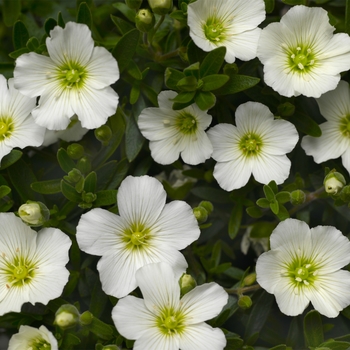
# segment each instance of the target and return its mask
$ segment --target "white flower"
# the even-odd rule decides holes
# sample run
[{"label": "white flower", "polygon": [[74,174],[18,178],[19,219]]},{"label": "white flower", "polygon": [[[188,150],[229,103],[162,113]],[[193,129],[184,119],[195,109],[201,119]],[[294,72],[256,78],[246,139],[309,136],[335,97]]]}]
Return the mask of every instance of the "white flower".
[{"label": "white flower", "polygon": [[275,120],[273,115],[265,105],[255,102],[248,102],[239,106],[236,111],[236,126],[229,124],[219,124],[209,130],[208,135],[213,145],[214,150],[212,156],[217,162],[214,169],[214,176],[222,188],[229,191],[243,187],[248,181],[252,173],[256,181],[266,184],[275,179],[277,184],[281,184],[289,175],[291,163],[285,154],[292,150],[298,141],[298,133],[294,126],[290,123],[284,120]]},{"label": "white flower", "polygon": [[334,159],[341,156],[343,165],[350,174],[350,91],[349,84],[344,81],[340,81],[338,87],[334,90],[326,93],[316,100],[320,109],[321,114],[325,117],[327,121],[319,125],[323,134],[319,137],[304,136],[301,143],[302,148],[304,149],[307,155],[313,156],[316,163],[321,163],[330,159]]},{"label": "white flower", "polygon": [[83,24],[68,22],[64,29],[57,26],[50,32],[50,36],[46,40],[47,49],[50,57],[33,53],[24,54],[17,58],[14,73],[16,87],[25,95],[31,97],[41,96],[37,107],[32,113],[34,118],[37,123],[51,130],[63,130],[69,125],[71,117],[76,114],[84,127],[90,129],[99,127],[106,122],[107,118],[115,113],[118,103],[118,94],[109,86],[119,79],[119,73],[118,64],[111,54],[104,47],[95,47],[89,28]]},{"label": "white flower", "polygon": [[236,58],[246,61],[255,58],[257,54],[257,46],[261,29],[256,27],[265,19],[265,5],[263,0],[198,0],[188,5],[188,25],[190,28],[190,35],[195,44],[203,50],[207,52],[219,47],[226,46],[226,51],[225,61],[232,64]]},{"label": "white flower", "polygon": [[11,151],[14,147],[24,148],[28,146],[41,146],[43,142],[45,129],[35,123],[33,118],[30,113],[35,106],[35,98],[29,98],[23,95],[17,90],[14,88],[13,79],[9,79],[8,84],[4,76],[0,74],[0,160]]},{"label": "white flower", "polygon": [[311,8],[303,6],[294,6],[284,15],[279,23],[272,23],[263,29],[260,38],[258,48],[258,57],[264,65],[264,79],[266,84],[270,86],[281,95],[289,97],[302,94],[309,97],[318,97],[327,91],[335,89],[340,79],[340,72],[350,70],[350,37],[344,33],[333,34],[335,28],[330,25],[327,11],[321,8]]},{"label": "white flower", "polygon": [[327,317],[337,317],[339,312],[350,304],[350,271],[339,270],[350,262],[350,242],[339,230],[330,226],[320,226],[310,229],[306,223],[295,219],[286,219],[277,226],[270,238],[271,250],[261,255],[258,259],[256,269],[258,283],[268,292],[275,295],[277,303],[281,311],[287,315],[294,316],[301,314],[311,301],[315,309]]},{"label": "white flower", "polygon": [[136,339],[133,350],[162,350],[167,349],[176,350],[180,349],[187,350],[201,350],[205,349],[216,350],[223,350],[226,344],[225,336],[221,330],[207,325],[204,321],[217,316],[227,302],[228,296],[222,287],[213,282],[197,286],[180,299],[179,276],[165,263],[145,265],[136,272],[136,277],[143,295],[144,299],[128,296],[118,301],[112,312],[112,318],[119,332],[128,339]]},{"label": "white flower", "polygon": [[10,340],[8,350],[18,350],[37,349],[41,349],[58,350],[58,344],[56,339],[50,331],[46,327],[42,325],[39,329],[33,327],[22,325],[19,330],[19,332],[13,335]]},{"label": "white flower", "polygon": [[71,245],[70,238],[58,229],[50,228],[45,228],[37,233],[25,224],[21,220],[12,213],[0,213],[0,315],[10,312],[20,312],[22,304],[29,302],[33,304],[39,302],[46,305],[51,300],[60,296],[64,287],[68,280],[69,272],[65,267],[69,260],[68,251]]},{"label": "white flower", "polygon": [[162,91],[158,96],[158,100],[159,108],[153,107],[144,109],[139,116],[138,125],[143,136],[151,141],[149,145],[153,159],[158,163],[165,165],[175,162],[179,157],[180,153],[183,160],[186,164],[196,165],[203,162],[211,156],[212,150],[212,146],[204,130],[210,125],[212,118],[205,111],[201,111],[195,103],[181,110],[172,110],[172,100],[178,93],[171,91]]},{"label": "white flower", "polygon": [[90,254],[102,256],[98,263],[97,268],[99,270],[102,287],[105,292],[118,298],[125,296],[137,287],[135,273],[137,269],[148,263],[164,261],[168,263],[177,271],[183,271],[187,266],[186,260],[179,250],[183,249],[199,237],[200,232],[197,222],[189,205],[182,201],[176,201],[166,204],[166,193],[160,182],[154,178],[147,176],[136,177],[128,176],[122,183],[118,191],[117,200],[120,215],[116,215],[106,210],[96,208],[87,213],[82,215],[77,228],[77,239],[80,249]]}]

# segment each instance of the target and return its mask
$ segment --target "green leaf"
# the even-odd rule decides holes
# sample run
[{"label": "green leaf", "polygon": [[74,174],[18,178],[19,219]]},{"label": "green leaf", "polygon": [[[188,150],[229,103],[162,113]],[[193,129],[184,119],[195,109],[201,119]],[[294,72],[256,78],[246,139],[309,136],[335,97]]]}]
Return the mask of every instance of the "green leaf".
[{"label": "green leaf", "polygon": [[125,142],[125,148],[127,158],[129,162],[131,162],[136,158],[140,151],[142,147],[145,140],[145,139],[142,135],[134,118],[133,114],[129,116],[124,115],[125,125],[126,123]]},{"label": "green leaf", "polygon": [[234,94],[248,89],[255,86],[255,85],[259,83],[260,79],[259,78],[242,75],[233,75],[227,83],[221,88],[215,91],[216,96]]},{"label": "green leaf", "polygon": [[268,199],[264,198],[259,198],[256,202],[257,205],[262,208],[269,208],[270,206],[270,201]]},{"label": "green leaf", "polygon": [[263,216],[263,214],[262,210],[258,207],[254,206],[249,206],[251,207],[246,208],[246,211],[248,215],[254,218],[259,218]]},{"label": "green leaf", "polygon": [[127,71],[129,75],[133,78],[137,80],[142,80],[142,74],[137,64],[132,60],[133,61],[130,61]]},{"label": "green leaf", "polygon": [[314,310],[308,312],[304,318],[304,332],[305,342],[307,347],[318,347],[320,344],[324,342],[323,326],[322,323],[321,317],[318,311]]},{"label": "green leaf", "polygon": [[167,67],[165,71],[165,83],[167,87],[173,90],[177,90],[177,83],[186,76],[184,74],[183,72],[177,70],[170,67]]},{"label": "green leaf", "polygon": [[69,173],[72,169],[76,167],[76,165],[74,161],[70,158],[65,149],[61,148],[60,148],[57,153],[57,159],[61,168],[67,173]]},{"label": "green leaf", "polygon": [[21,1],[19,0],[3,0],[2,9],[2,14],[4,23],[7,27],[11,27],[18,18],[21,12]]},{"label": "green leaf", "polygon": [[183,91],[187,91],[187,92],[196,90],[198,85],[197,79],[193,76],[187,76],[178,81],[177,86],[177,88]]},{"label": "green leaf", "polygon": [[113,205],[116,203],[117,199],[117,190],[103,190],[96,193],[97,197],[93,204],[94,207],[98,207],[105,206]]},{"label": "green leaf", "polygon": [[340,350],[348,350],[350,347],[350,342],[338,341],[333,340],[329,340],[321,344],[317,347],[317,349],[321,349]]},{"label": "green leaf", "polygon": [[78,11],[76,18],[77,23],[79,23],[86,24],[91,30],[92,22],[92,17],[91,12],[86,2],[81,2],[83,3],[80,3]]},{"label": "green leaf", "polygon": [[210,91],[215,90],[221,87],[229,80],[229,76],[221,74],[215,74],[213,75],[209,75],[203,78],[202,79],[203,84],[202,89],[202,91]]},{"label": "green leaf", "polygon": [[288,5],[306,5],[307,1],[308,0],[282,0],[282,2]]},{"label": "green leaf", "polygon": [[58,16],[57,23],[60,27],[64,28],[65,27],[65,23],[63,19],[62,13],[60,12],[58,12]]},{"label": "green leaf", "polygon": [[228,226],[228,231],[229,235],[232,240],[235,238],[239,231],[242,219],[243,211],[243,206],[241,202],[238,202],[234,207],[231,214]]},{"label": "green leaf", "polygon": [[278,217],[280,221],[282,221],[290,217],[288,210],[286,209],[284,205],[280,204],[279,207],[279,211],[277,215],[277,217]]},{"label": "green leaf", "polygon": [[31,188],[36,192],[43,194],[53,194],[61,192],[61,187],[60,182],[61,184],[61,179],[53,179],[55,180],[50,180],[37,182],[33,182],[31,185]]},{"label": "green leaf", "polygon": [[10,166],[15,163],[21,158],[23,153],[21,151],[14,149],[11,152],[2,158],[1,163],[0,170],[2,170]]},{"label": "green leaf", "polygon": [[10,57],[14,59],[16,59],[23,54],[28,53],[29,53],[29,49],[26,47],[22,47],[24,48],[21,48],[10,53],[9,56]]},{"label": "green leaf", "polygon": [[129,8],[125,3],[117,2],[118,3],[113,3],[113,7],[114,7],[120,11],[129,21],[135,23],[135,11]]},{"label": "green leaf", "polygon": [[205,111],[211,108],[215,105],[216,101],[216,98],[214,94],[208,91],[209,92],[200,91],[202,92],[197,92],[196,96],[195,97],[195,101],[197,105],[201,110]]},{"label": "green leaf", "polygon": [[170,17],[179,21],[185,22],[187,21],[187,17],[184,14],[182,10],[178,10],[174,11],[170,13]]},{"label": "green leaf", "polygon": [[192,40],[188,43],[187,48],[187,53],[188,59],[191,64],[198,62],[202,62],[206,56],[208,54],[195,45],[193,41]]},{"label": "green leaf", "polygon": [[44,24],[44,28],[47,35],[50,36],[50,31],[54,29],[55,26],[57,26],[57,22],[56,20],[52,18],[48,18],[45,22]]},{"label": "green leaf", "polygon": [[295,125],[298,130],[306,134],[314,137],[318,137],[322,135],[322,132],[318,124],[309,116],[306,113],[300,112],[297,109],[293,116],[289,121],[290,121]]},{"label": "green leaf", "polygon": [[0,188],[0,198],[2,198],[9,194],[11,192],[11,188],[5,185],[1,185]]},{"label": "green leaf", "polygon": [[95,172],[93,171],[86,176],[84,183],[84,191],[94,193],[96,190],[97,176]]},{"label": "green leaf", "polygon": [[290,192],[284,191],[282,191],[278,193],[277,192],[276,197],[277,201],[282,204],[286,203],[290,201]]},{"label": "green leaf", "polygon": [[200,66],[200,77],[204,77],[209,75],[216,74],[218,73],[224,61],[224,60],[226,53],[226,48],[224,47],[218,47],[207,54]]},{"label": "green leaf", "polygon": [[113,22],[116,26],[117,27],[120,34],[123,35],[130,31],[130,30],[134,29],[134,26],[128,22],[119,17],[111,15],[112,16],[110,16]]},{"label": "green leaf", "polygon": [[223,190],[214,188],[197,186],[192,189],[191,192],[192,193],[198,197],[202,199],[216,203],[228,203],[230,202],[229,193]]},{"label": "green leaf", "polygon": [[276,215],[279,213],[279,209],[280,207],[278,201],[275,199],[273,199],[270,203],[270,208],[272,212]]},{"label": "green leaf", "polygon": [[276,227],[276,223],[265,221],[259,221],[261,222],[254,223],[250,232],[250,237],[253,238],[265,238],[270,237],[270,236],[272,232],[275,228]]},{"label": "green leaf", "polygon": [[129,101],[131,105],[135,104],[138,100],[141,92],[140,85],[140,83],[136,81],[135,82],[132,87],[130,93]]},{"label": "green leaf", "polygon": [[26,44],[27,48],[31,51],[35,51],[39,46],[39,42],[37,38],[35,37],[31,37]]},{"label": "green leaf", "polygon": [[136,50],[139,41],[140,33],[137,29],[133,29],[122,36],[114,48],[112,54],[116,60],[117,60],[120,72],[123,72],[128,66]]},{"label": "green leaf", "polygon": [[187,103],[191,102],[196,94],[196,92],[194,91],[191,91],[187,92],[182,92],[178,93],[178,95],[174,98],[171,100],[175,103]]},{"label": "green leaf", "polygon": [[267,198],[267,200],[271,202],[271,201],[275,199],[275,195],[272,189],[268,185],[264,185],[263,188],[264,193],[266,198]]},{"label": "green leaf", "polygon": [[29,40],[29,34],[27,29],[25,25],[22,21],[18,20],[15,24],[13,28],[13,41],[14,49],[17,50],[22,49],[20,48],[25,48],[28,40]]},{"label": "green leaf", "polygon": [[81,202],[82,201],[81,194],[78,193],[73,186],[69,185],[68,183],[63,180],[61,180],[61,190],[64,196],[69,200],[75,203]]},{"label": "green leaf", "polygon": [[275,5],[275,0],[264,0],[265,2],[265,9],[266,13],[272,13],[274,9]]}]

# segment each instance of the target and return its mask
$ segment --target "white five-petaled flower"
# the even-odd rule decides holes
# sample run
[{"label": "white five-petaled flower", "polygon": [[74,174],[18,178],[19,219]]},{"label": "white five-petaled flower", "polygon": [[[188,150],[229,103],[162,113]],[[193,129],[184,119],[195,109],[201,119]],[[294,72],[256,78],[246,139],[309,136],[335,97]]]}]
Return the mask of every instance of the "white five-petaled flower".
[{"label": "white five-petaled flower", "polygon": [[263,0],[198,0],[188,5],[188,25],[190,28],[190,35],[195,44],[203,50],[207,52],[219,47],[226,46],[226,51],[225,61],[232,64],[236,58],[246,61],[250,60],[256,57],[259,37],[261,29],[256,27],[265,19],[265,5]]},{"label": "white five-petaled flower", "polygon": [[326,93],[316,100],[320,109],[321,114],[328,120],[320,125],[322,133],[321,137],[304,136],[301,143],[302,148],[304,149],[307,155],[311,155],[316,163],[321,163],[330,159],[334,159],[341,156],[343,165],[350,174],[350,88],[348,83],[344,81],[340,81],[338,87],[334,90]]},{"label": "white five-petaled flower", "polygon": [[142,135],[150,141],[149,145],[153,159],[157,162],[164,165],[173,163],[179,158],[180,154],[184,162],[191,165],[196,165],[203,162],[210,157],[213,149],[210,141],[204,130],[210,125],[212,118],[206,111],[201,111],[197,105],[193,104],[181,110],[173,110],[172,107],[173,102],[171,100],[176,97],[177,93],[173,91],[162,91],[158,96],[159,108],[151,107],[144,109],[139,116],[138,124]]},{"label": "white five-petaled flower", "polygon": [[137,269],[148,263],[164,261],[168,263],[177,271],[183,271],[187,266],[187,262],[179,250],[183,249],[199,237],[200,231],[198,225],[191,208],[186,202],[176,201],[166,204],[166,193],[160,182],[154,178],[147,176],[136,177],[128,176],[122,183],[118,191],[117,200],[120,216],[103,209],[97,208],[81,216],[77,229],[77,239],[80,249],[90,254],[102,256],[97,265],[99,271],[103,289],[106,293],[119,298],[125,296],[137,287],[137,282],[135,276]]},{"label": "white five-petaled flower", "polygon": [[109,52],[104,47],[94,47],[94,42],[91,36],[91,32],[87,26],[83,24],[68,22],[64,29],[57,26],[50,32],[50,36],[46,40],[46,45],[50,57],[33,53],[24,54],[17,58],[14,72],[15,86],[25,95],[31,97],[40,96],[39,105],[33,110],[32,114],[37,124],[41,125],[51,130],[63,130],[69,125],[71,117],[76,114],[83,127],[89,129],[97,128],[105,123],[108,117],[115,113],[118,103],[118,94],[109,86],[119,79],[119,71],[117,62]]},{"label": "white five-petaled flower", "polygon": [[275,295],[277,303],[281,311],[287,315],[294,316],[301,314],[311,301],[315,309],[327,317],[336,317],[340,311],[350,304],[350,272],[340,269],[350,262],[350,242],[339,230],[330,226],[319,226],[310,229],[306,223],[295,219],[287,219],[279,224],[272,233],[270,240],[271,250],[261,255],[258,259],[256,269],[258,283],[268,292]]},{"label": "white five-petaled flower", "polygon": [[257,102],[248,102],[239,106],[236,111],[236,126],[229,124],[222,123],[215,126],[208,131],[208,135],[213,145],[214,150],[212,156],[217,162],[214,169],[214,176],[223,189],[229,191],[243,187],[248,181],[252,173],[256,181],[266,184],[273,180],[278,184],[283,183],[289,175],[291,163],[285,154],[292,151],[298,140],[298,133],[295,127],[291,123],[284,120],[274,119],[274,116],[266,106]]},{"label": "white five-petaled flower", "polygon": [[288,97],[302,95],[316,98],[327,91],[335,89],[340,79],[340,72],[350,70],[350,36],[344,33],[333,34],[335,28],[330,25],[327,11],[321,8],[311,8],[303,6],[294,6],[284,15],[279,23],[272,23],[263,29],[260,38],[258,48],[258,57],[264,65],[264,79],[266,84],[270,86],[281,95]]},{"label": "white five-petaled flower", "polygon": [[35,106],[35,98],[29,98],[23,95],[13,87],[13,79],[9,79],[8,84],[4,76],[0,74],[0,160],[11,151],[14,147],[24,148],[27,146],[41,146],[43,142],[44,138],[45,129],[35,123],[33,118],[30,113]]},{"label": "white five-petaled flower", "polygon": [[10,312],[20,312],[22,304],[29,302],[33,304],[39,302],[46,305],[51,300],[60,296],[64,287],[68,280],[69,272],[65,266],[69,262],[68,252],[71,245],[71,240],[63,232],[58,229],[50,228],[44,228],[37,233],[25,224],[21,220],[12,213],[0,213],[0,315]]},{"label": "white five-petaled flower", "polygon": [[39,329],[29,326],[21,325],[18,333],[14,334],[11,338],[9,344],[8,350],[14,350],[35,349],[39,349],[58,350],[58,344],[56,339],[50,331],[43,325],[39,327]]},{"label": "white five-petaled flower", "polygon": [[219,328],[213,328],[204,322],[218,315],[228,300],[228,296],[222,287],[213,282],[204,284],[196,287],[186,294],[180,299],[179,277],[170,266],[164,263],[145,265],[136,272],[136,278],[142,292],[144,299],[128,296],[118,301],[112,312],[112,318],[119,332],[128,339],[136,339],[133,350],[176,350],[180,349],[187,350],[201,350],[205,349],[218,350],[223,350],[226,344],[225,336]]}]

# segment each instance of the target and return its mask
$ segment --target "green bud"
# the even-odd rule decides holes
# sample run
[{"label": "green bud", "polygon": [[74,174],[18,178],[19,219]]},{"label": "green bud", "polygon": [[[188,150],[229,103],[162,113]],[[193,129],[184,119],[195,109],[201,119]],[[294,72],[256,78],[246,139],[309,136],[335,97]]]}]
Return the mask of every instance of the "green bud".
[{"label": "green bud", "polygon": [[213,204],[211,202],[207,201],[202,201],[199,203],[199,207],[204,207],[202,208],[206,209],[208,215],[210,215],[212,212],[214,208]]},{"label": "green bud", "polygon": [[107,345],[103,347],[102,350],[120,350],[120,348],[116,345]]},{"label": "green bud", "polygon": [[97,197],[97,195],[93,193],[89,192],[85,193],[84,191],[82,194],[82,198],[85,203],[91,203],[95,201]]},{"label": "green bud", "polygon": [[142,0],[125,0],[126,4],[129,8],[137,10],[141,5],[142,4]]},{"label": "green bud", "polygon": [[153,12],[154,13],[160,15],[164,15],[170,12],[173,6],[173,1],[171,0],[148,0],[149,5]]},{"label": "green bud", "polygon": [[80,315],[80,321],[81,325],[88,325],[92,323],[94,317],[92,313],[89,311],[85,311],[84,313]]},{"label": "green bud", "polygon": [[153,29],[155,23],[155,19],[154,15],[150,10],[146,9],[140,9],[136,15],[135,20],[137,29],[141,31],[142,32],[148,32],[152,29]]},{"label": "green bud", "polygon": [[256,279],[256,273],[255,272],[248,274],[243,280],[243,285],[245,286],[249,286],[255,283]]},{"label": "green bud", "polygon": [[28,200],[25,204],[21,205],[18,210],[18,214],[24,223],[28,224],[27,225],[35,227],[40,226],[49,219],[50,215],[50,211],[49,210],[44,203],[40,202],[37,202]]},{"label": "green bud", "polygon": [[305,201],[306,197],[305,193],[301,190],[295,190],[291,192],[290,196],[290,200],[291,204],[295,205],[295,206],[303,204]]},{"label": "green bud", "polygon": [[286,103],[280,104],[277,108],[278,114],[284,117],[288,117],[293,115],[295,111],[295,106],[289,102],[284,102]]},{"label": "green bud", "polygon": [[77,143],[73,143],[67,147],[67,153],[70,158],[76,160],[81,158],[84,154],[84,147],[81,145]]},{"label": "green bud", "polygon": [[77,168],[81,171],[82,174],[88,174],[91,170],[91,164],[90,160],[86,157],[84,156],[79,160],[77,164]]},{"label": "green bud", "polygon": [[181,293],[182,297],[184,295],[196,287],[197,284],[196,281],[191,275],[187,274],[183,274],[180,279],[179,282]]},{"label": "green bud", "polygon": [[64,176],[64,179],[68,182],[73,184],[79,182],[81,180],[82,176],[82,175],[79,169],[73,168],[68,174],[67,176]]},{"label": "green bud", "polygon": [[63,305],[56,311],[54,323],[55,324],[62,329],[66,329],[75,327],[79,322],[80,313],[79,312],[75,306],[70,304],[66,304],[64,305]]},{"label": "green bud", "polygon": [[109,126],[105,125],[103,125],[96,129],[95,128],[94,134],[97,140],[101,142],[104,146],[108,145],[109,142],[112,136],[112,132]]},{"label": "green bud", "polygon": [[199,224],[205,223],[208,217],[208,213],[207,210],[203,207],[198,206],[198,207],[193,208],[193,213]]},{"label": "green bud", "polygon": [[333,171],[330,171],[326,176],[323,183],[325,188],[325,191],[329,194],[336,194],[346,185],[346,181],[344,177],[341,173]]},{"label": "green bud", "polygon": [[250,297],[245,295],[243,295],[239,297],[238,304],[239,307],[245,310],[250,308],[252,305],[252,301]]}]

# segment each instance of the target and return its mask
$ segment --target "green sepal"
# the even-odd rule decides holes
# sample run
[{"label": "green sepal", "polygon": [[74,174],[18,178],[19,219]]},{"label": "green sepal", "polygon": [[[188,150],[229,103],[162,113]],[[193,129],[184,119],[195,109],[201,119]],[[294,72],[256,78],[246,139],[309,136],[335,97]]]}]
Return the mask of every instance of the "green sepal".
[{"label": "green sepal", "polygon": [[91,30],[92,22],[92,17],[90,9],[86,2],[82,2],[79,6],[76,18],[76,22],[79,23],[86,24]]},{"label": "green sepal", "polygon": [[229,80],[229,76],[221,74],[212,74],[214,75],[209,75],[201,79],[203,83],[202,90],[203,91],[210,91],[218,89],[224,85],[225,85],[228,80]]},{"label": "green sepal", "polygon": [[52,180],[34,182],[31,184],[31,188],[36,192],[43,194],[53,194],[61,192],[61,179],[54,179]]},{"label": "green sepal", "polygon": [[17,50],[22,49],[20,48],[25,48],[28,40],[29,40],[29,34],[27,29],[25,25],[22,21],[18,20],[14,25],[13,30],[13,41],[14,49]]},{"label": "green sepal", "polygon": [[200,109],[204,111],[205,111],[211,108],[215,105],[216,101],[216,98],[214,94],[208,91],[200,91],[202,92],[198,92],[195,97],[195,102]]}]

